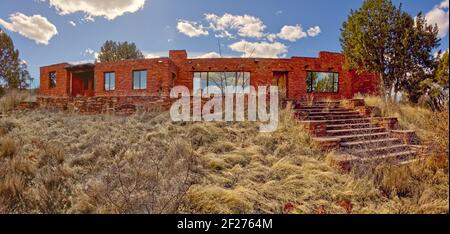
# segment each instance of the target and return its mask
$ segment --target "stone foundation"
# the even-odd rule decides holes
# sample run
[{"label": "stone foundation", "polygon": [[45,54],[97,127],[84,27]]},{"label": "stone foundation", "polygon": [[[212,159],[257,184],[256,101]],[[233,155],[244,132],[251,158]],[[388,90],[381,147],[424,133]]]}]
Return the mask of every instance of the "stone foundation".
[{"label": "stone foundation", "polygon": [[158,109],[169,109],[171,104],[171,99],[155,96],[134,96],[126,97],[114,96],[112,97],[38,97],[37,100],[38,106],[49,110],[73,112],[83,114],[102,114],[107,113],[121,115],[129,115],[141,110],[142,111],[148,111]]}]

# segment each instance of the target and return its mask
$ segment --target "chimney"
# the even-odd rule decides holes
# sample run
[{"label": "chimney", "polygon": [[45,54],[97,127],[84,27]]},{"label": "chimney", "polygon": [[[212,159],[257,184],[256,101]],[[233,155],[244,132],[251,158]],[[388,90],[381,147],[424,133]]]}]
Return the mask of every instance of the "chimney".
[{"label": "chimney", "polygon": [[170,50],[169,53],[169,58],[174,61],[177,62],[184,61],[182,60],[187,60],[187,54],[186,50]]}]

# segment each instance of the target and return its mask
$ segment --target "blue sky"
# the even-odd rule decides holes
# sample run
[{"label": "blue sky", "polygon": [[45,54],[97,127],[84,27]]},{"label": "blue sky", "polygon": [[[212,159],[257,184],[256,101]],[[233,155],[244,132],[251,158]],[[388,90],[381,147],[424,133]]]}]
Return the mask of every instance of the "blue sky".
[{"label": "blue sky", "polygon": [[[102,43],[106,40],[133,41],[148,57],[157,56],[166,56],[169,49],[187,49],[191,57],[202,56],[217,56],[220,41],[223,56],[260,56],[264,57],[317,56],[319,51],[340,51],[339,30],[351,9],[356,9],[361,6],[363,0],[242,0],[238,1],[192,0],[22,0],[0,0],[0,28],[8,33],[21,53],[21,58],[27,62],[31,75],[37,79],[33,85],[38,86],[39,66],[62,62],[80,62],[93,60]],[[404,10],[414,15],[422,11],[432,21],[437,23],[441,29],[442,42],[441,49],[448,50],[448,0],[393,0],[396,5],[402,2]]]}]

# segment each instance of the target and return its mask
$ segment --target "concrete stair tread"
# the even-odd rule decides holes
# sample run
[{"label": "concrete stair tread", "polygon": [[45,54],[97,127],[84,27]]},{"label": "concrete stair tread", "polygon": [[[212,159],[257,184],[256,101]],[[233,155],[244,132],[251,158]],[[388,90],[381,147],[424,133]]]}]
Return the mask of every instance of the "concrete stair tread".
[{"label": "concrete stair tread", "polygon": [[374,136],[389,135],[389,133],[387,132],[382,132],[380,133],[375,133],[361,134],[357,134],[349,135],[339,136],[338,138],[344,139],[349,138],[365,137],[370,136]]},{"label": "concrete stair tread", "polygon": [[381,139],[365,140],[359,141],[347,142],[341,143],[341,146],[348,147],[356,146],[367,143],[378,143],[392,141],[392,142],[397,141],[399,141],[399,139],[395,138],[384,138],[386,139]]},{"label": "concrete stair tread", "polygon": [[331,125],[327,125],[327,128],[331,129],[332,128],[338,128],[347,129],[351,129],[355,127],[362,126],[367,126],[371,127],[373,126],[375,127],[376,125],[369,123],[358,123],[354,124],[343,124]]},{"label": "concrete stair tread", "polygon": [[330,118],[331,120],[334,119],[359,119],[364,117],[357,114],[348,114],[346,115],[321,115],[305,116],[306,117],[311,119],[320,118]]},{"label": "concrete stair tread", "polygon": [[379,127],[374,127],[370,128],[351,128],[347,129],[333,130],[327,130],[327,133],[337,133],[352,132],[356,132],[369,131],[378,130],[382,130],[385,128]]},{"label": "concrete stair tread", "polygon": [[366,162],[378,160],[382,160],[395,159],[399,157],[406,156],[412,156],[416,154],[418,152],[414,151],[410,150],[411,151],[406,151],[395,153],[380,155],[369,157],[364,157],[360,158],[361,163],[362,162]]},{"label": "concrete stair tread", "polygon": [[311,112],[297,111],[297,113],[313,115],[327,114],[332,115],[337,115],[354,114],[359,114],[359,112],[355,111],[323,111]]},{"label": "concrete stair tread", "polygon": [[370,118],[358,118],[356,119],[347,119],[331,120],[326,120],[327,123],[332,122],[330,123],[336,122],[345,121],[343,120],[348,121],[356,121],[365,120],[370,121]]},{"label": "concrete stair tread", "polygon": [[349,151],[354,154],[362,154],[367,153],[369,154],[373,152],[380,151],[386,151],[398,149],[403,149],[408,147],[408,145],[404,144],[396,144],[387,146],[379,147],[371,147],[370,149],[354,150]]}]

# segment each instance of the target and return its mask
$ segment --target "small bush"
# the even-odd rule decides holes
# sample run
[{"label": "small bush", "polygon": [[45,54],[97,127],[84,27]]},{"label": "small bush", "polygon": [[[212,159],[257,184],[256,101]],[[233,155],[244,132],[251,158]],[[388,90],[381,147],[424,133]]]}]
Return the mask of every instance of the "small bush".
[{"label": "small bush", "polygon": [[11,157],[16,153],[17,149],[16,143],[12,138],[8,137],[4,137],[0,139],[0,156],[3,157]]},{"label": "small bush", "polygon": [[29,99],[29,95],[30,94],[25,91],[9,90],[4,96],[0,98],[0,113],[5,113],[10,111],[14,109],[20,102],[25,101],[28,97]]}]

